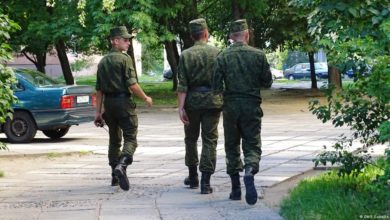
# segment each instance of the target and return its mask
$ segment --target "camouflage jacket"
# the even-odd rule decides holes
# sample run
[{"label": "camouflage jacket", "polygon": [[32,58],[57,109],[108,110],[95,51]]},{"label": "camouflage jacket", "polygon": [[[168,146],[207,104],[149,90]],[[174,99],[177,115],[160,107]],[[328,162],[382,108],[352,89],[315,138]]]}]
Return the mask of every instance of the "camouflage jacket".
[{"label": "camouflage jacket", "polygon": [[222,108],[222,97],[211,90],[211,81],[215,60],[220,51],[220,50],[215,47],[208,45],[205,42],[197,41],[194,46],[183,51],[180,57],[178,69],[178,78],[179,82],[177,91],[180,92],[187,93],[185,104],[185,109],[190,110]]},{"label": "camouflage jacket", "polygon": [[212,86],[214,90],[220,93],[223,93],[224,101],[228,101],[238,99],[252,99],[261,102],[260,88],[262,87],[269,88],[273,82],[269,64],[268,63],[264,53],[262,51],[241,42],[236,42],[218,55],[216,62],[212,82]]},{"label": "camouflage jacket", "polygon": [[102,58],[98,65],[96,85],[96,90],[101,91],[104,93],[130,93],[129,86],[137,83],[137,78],[134,69],[131,57],[130,56],[115,49],[112,49],[109,54],[108,54]]}]

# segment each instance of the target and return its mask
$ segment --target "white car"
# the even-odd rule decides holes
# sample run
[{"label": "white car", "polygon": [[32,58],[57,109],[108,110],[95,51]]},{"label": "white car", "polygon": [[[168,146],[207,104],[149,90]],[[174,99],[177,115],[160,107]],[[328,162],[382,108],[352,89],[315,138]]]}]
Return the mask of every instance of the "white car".
[{"label": "white car", "polygon": [[276,79],[280,79],[284,77],[283,72],[282,70],[279,70],[271,67],[270,69],[271,69],[272,76],[274,80]]}]

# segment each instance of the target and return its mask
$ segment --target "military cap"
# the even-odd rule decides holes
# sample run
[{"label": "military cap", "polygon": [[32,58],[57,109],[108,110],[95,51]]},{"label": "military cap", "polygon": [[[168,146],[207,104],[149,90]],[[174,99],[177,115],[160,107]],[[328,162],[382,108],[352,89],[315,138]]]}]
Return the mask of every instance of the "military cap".
[{"label": "military cap", "polygon": [[200,19],[191,20],[189,23],[189,27],[190,31],[191,34],[200,32],[208,28],[207,25],[206,20],[202,18],[198,18]]},{"label": "military cap", "polygon": [[231,24],[230,29],[230,33],[234,33],[243,31],[248,29],[248,25],[247,24],[246,19],[238,19],[240,20],[233,21]]},{"label": "military cap", "polygon": [[131,38],[133,37],[132,35],[128,33],[127,28],[124,26],[117,26],[119,27],[115,27],[110,30],[110,36],[111,38],[114,37]]}]

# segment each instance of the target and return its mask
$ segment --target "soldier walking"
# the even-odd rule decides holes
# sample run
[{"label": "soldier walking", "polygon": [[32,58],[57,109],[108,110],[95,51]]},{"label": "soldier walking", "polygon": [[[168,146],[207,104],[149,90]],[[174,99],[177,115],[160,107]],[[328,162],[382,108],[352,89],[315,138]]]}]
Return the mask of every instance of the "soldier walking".
[{"label": "soldier walking", "polygon": [[[263,113],[260,106],[261,102],[260,87],[269,88],[272,84],[272,77],[269,65],[263,52],[248,45],[249,37],[248,26],[245,18],[232,22],[230,29],[230,39],[233,40],[233,44],[219,55],[216,62],[212,85],[214,90],[223,93],[223,118],[227,172],[231,177],[232,189],[229,198],[233,200],[241,200],[241,190],[239,173],[245,168],[244,181],[246,192],[246,202],[251,205],[257,203],[257,192],[254,183],[254,176],[259,170],[259,165],[261,154],[261,120]],[[240,157],[240,145],[241,139],[244,158],[244,166]]]},{"label": "soldier walking", "polygon": [[[109,164],[112,169],[112,177],[111,186],[119,185],[124,190],[129,190],[129,181],[127,177],[126,170],[127,166],[131,164],[133,160],[133,155],[137,147],[137,138],[138,118],[135,110],[136,105],[133,99],[133,94],[142,99],[148,106],[152,106],[152,99],[144,93],[141,87],[139,86],[131,57],[125,53],[129,48],[131,36],[124,25],[110,30],[110,41],[112,48],[109,54],[104,57],[98,65],[96,85],[97,96],[96,105],[95,126],[103,126],[104,122],[108,125],[109,131],[109,145],[108,154]],[[122,134],[124,140],[122,152],[121,150]],[[104,105],[104,114],[102,111],[102,102]]]},{"label": "soldier walking", "polygon": [[[190,34],[195,43],[191,48],[183,51],[180,57],[178,69],[178,80],[179,78],[178,88],[179,116],[184,125],[185,137],[185,164],[189,170],[189,176],[184,180],[184,184],[192,188],[198,188],[199,186],[197,167],[199,164],[199,169],[202,174],[201,179],[201,194],[208,194],[213,192],[210,182],[210,176],[214,173],[216,164],[216,150],[218,135],[218,126],[222,104],[222,100],[221,96],[214,93],[211,88],[211,81],[214,63],[217,56],[220,50],[207,44],[209,34],[207,24],[204,18],[192,20],[189,24]],[[199,163],[197,147],[197,142],[199,135],[201,129],[202,149]]]}]

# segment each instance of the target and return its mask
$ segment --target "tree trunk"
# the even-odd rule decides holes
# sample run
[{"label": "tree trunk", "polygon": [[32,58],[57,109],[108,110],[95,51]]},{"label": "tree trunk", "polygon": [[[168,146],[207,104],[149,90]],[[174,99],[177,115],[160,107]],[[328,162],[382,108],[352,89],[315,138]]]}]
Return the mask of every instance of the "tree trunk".
[{"label": "tree trunk", "polygon": [[[232,5],[232,8],[233,20],[243,19],[246,12],[246,10],[240,7],[240,6],[238,3],[239,0],[233,0],[231,1]],[[252,27],[252,22],[251,20],[247,20],[248,26],[249,36],[249,40],[248,45],[255,47],[255,37],[254,39],[255,33]]]},{"label": "tree trunk", "polygon": [[[193,0],[189,2],[191,4],[186,5],[183,10],[179,11],[179,16],[182,23],[183,21],[183,25],[187,27],[189,22],[194,19],[197,19],[199,15],[198,12],[197,8],[198,8],[197,4],[197,0]],[[179,33],[178,32],[179,36],[183,43],[179,49],[184,50],[190,47],[194,44],[193,40],[192,40],[190,32],[186,28],[184,29],[180,28],[178,29]]]},{"label": "tree trunk", "polygon": [[317,84],[317,80],[315,70],[314,53],[315,52],[308,52],[310,67],[311,83],[312,81],[311,88],[314,89],[318,89]]},{"label": "tree trunk", "polygon": [[232,0],[232,8],[233,20],[235,20],[242,19],[243,17],[243,11],[238,4],[238,0]]},{"label": "tree trunk", "polygon": [[55,43],[55,47],[57,51],[57,53],[61,66],[63,73],[64,78],[67,85],[73,85],[74,83],[74,79],[71,70],[68,58],[66,54],[66,48],[64,40],[60,39]]},{"label": "tree trunk", "polygon": [[328,73],[329,77],[328,79],[329,85],[333,85],[337,90],[340,90],[341,88],[341,74],[339,70],[336,67],[330,66],[328,68]]},{"label": "tree trunk", "polygon": [[37,70],[43,73],[45,73],[46,59],[46,53],[44,53],[34,54],[33,57],[30,57],[26,51],[22,51],[22,52],[26,58],[30,61],[35,65]]},{"label": "tree trunk", "polygon": [[[138,75],[136,67],[136,64],[134,52],[133,42],[131,42],[131,43],[127,52],[127,54],[131,57],[135,73],[137,81],[138,83]],[[129,40],[133,41],[131,39]]]},{"label": "tree trunk", "polygon": [[171,40],[173,41],[165,41],[164,43],[167,56],[167,59],[172,71],[173,86],[172,90],[175,91],[177,88],[178,81],[177,76],[177,69],[179,60],[179,56],[175,40]]}]

